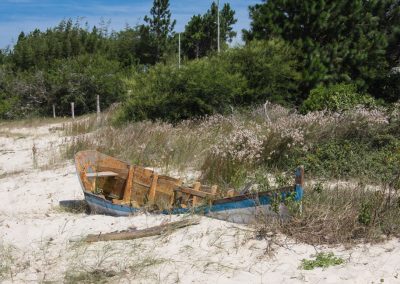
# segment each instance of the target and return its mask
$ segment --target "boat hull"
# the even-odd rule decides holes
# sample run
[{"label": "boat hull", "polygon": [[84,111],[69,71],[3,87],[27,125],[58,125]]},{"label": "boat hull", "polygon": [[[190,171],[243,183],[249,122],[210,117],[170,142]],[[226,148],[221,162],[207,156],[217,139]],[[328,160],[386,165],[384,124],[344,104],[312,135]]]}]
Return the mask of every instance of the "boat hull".
[{"label": "boat hull", "polygon": [[124,205],[115,204],[98,196],[94,194],[86,192],[84,192],[85,199],[90,209],[90,212],[93,214],[107,215],[114,216],[128,216],[136,213],[140,210],[139,209]]},{"label": "boat hull", "polygon": [[[295,172],[295,185],[278,189],[272,192],[247,193],[224,198],[207,200],[207,196],[215,196],[205,190],[190,188],[180,188],[181,193],[187,194],[203,198],[203,206],[199,201],[193,208],[194,198],[192,203],[180,203],[174,204],[175,190],[181,186],[181,180],[165,176],[160,176],[153,171],[142,167],[135,167],[125,162],[95,151],[85,151],[76,153],[75,162],[78,178],[84,193],[85,199],[91,209],[91,213],[116,216],[129,216],[142,210],[147,201],[158,206],[155,201],[168,201],[159,207],[162,214],[185,214],[192,213],[237,223],[248,223],[271,216],[288,217],[288,211],[282,203],[290,195],[290,200],[299,201],[303,198],[304,169],[300,167]],[[278,212],[271,209],[271,203],[281,200]],[[136,205],[135,206],[123,205],[125,201]],[[173,208],[165,211],[161,208]],[[201,193],[205,196],[195,195]]]},{"label": "boat hull", "polygon": [[[265,193],[258,195],[241,196],[232,198],[216,200],[214,204],[207,206],[203,206],[195,208],[177,208],[170,210],[163,210],[161,213],[166,215],[171,214],[186,214],[191,213],[198,214],[217,219],[235,223],[242,223],[246,224],[253,223],[257,221],[264,220],[269,217],[289,218],[289,214],[287,208],[282,204],[279,205],[279,210],[277,213],[272,209],[270,196]],[[129,216],[139,212],[141,209],[130,207],[132,206],[115,204],[96,195],[88,192],[84,192],[86,202],[87,202],[93,214],[98,214],[116,216]],[[295,200],[301,200],[303,193],[303,189],[297,186],[295,192]]]}]

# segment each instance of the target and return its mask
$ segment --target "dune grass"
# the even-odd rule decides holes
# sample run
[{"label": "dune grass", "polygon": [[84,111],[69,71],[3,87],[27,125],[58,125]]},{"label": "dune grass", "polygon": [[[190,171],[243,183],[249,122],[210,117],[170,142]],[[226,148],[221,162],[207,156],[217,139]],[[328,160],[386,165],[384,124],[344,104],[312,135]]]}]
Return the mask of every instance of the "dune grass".
[{"label": "dune grass", "polygon": [[[271,104],[267,104],[258,108],[235,111],[228,115],[218,115],[184,121],[174,124],[158,121],[143,121],[115,127],[110,123],[112,114],[106,114],[100,119],[93,117],[87,120],[75,122],[66,129],[66,135],[75,135],[64,149],[64,156],[71,159],[78,150],[94,149],[139,165],[154,167],[160,171],[174,175],[194,174],[193,178],[207,184],[217,184],[220,189],[241,188],[250,182],[258,185],[259,190],[274,184],[292,184],[293,171],[299,165],[305,165],[306,179],[321,182],[306,189],[302,215],[296,215],[289,224],[279,228],[284,232],[305,242],[318,243],[341,243],[364,239],[373,241],[380,239],[382,235],[399,235],[400,201],[398,191],[400,187],[400,117],[398,109],[368,109],[360,107],[340,113],[319,111],[302,115],[294,110]],[[346,180],[359,186],[350,188],[325,188],[324,184]],[[378,190],[372,191],[366,185],[377,185]]]}]

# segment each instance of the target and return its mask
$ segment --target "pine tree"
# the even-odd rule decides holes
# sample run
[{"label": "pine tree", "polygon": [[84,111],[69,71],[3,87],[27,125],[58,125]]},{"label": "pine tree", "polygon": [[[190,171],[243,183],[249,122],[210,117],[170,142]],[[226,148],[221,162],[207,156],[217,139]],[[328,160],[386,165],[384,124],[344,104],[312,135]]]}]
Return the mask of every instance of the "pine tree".
[{"label": "pine tree", "polygon": [[171,20],[171,13],[169,7],[169,0],[154,0],[153,5],[150,11],[150,17],[146,15],[144,19],[148,26],[148,30],[152,38],[153,44],[155,50],[154,59],[154,63],[160,60],[167,51],[168,45],[173,35],[174,27],[176,23],[176,20]]},{"label": "pine tree", "polygon": [[[209,10],[203,15],[197,15],[193,16],[186,26],[183,35],[183,50],[185,55],[190,59],[202,57],[208,54],[209,52],[217,50],[217,14],[218,8],[215,2],[213,2]],[[225,47],[227,42],[231,42],[237,33],[233,31],[233,25],[238,21],[235,17],[235,11],[233,11],[227,2],[220,11],[220,20],[221,42]]]},{"label": "pine tree", "polygon": [[323,83],[327,84],[345,81],[355,81],[362,90],[370,89],[375,79],[388,70],[389,66],[386,57],[389,46],[397,46],[399,41],[395,39],[390,44],[389,30],[399,28],[388,25],[397,22],[386,12],[398,10],[398,0],[389,0],[357,0],[353,1],[347,0],[330,1],[326,0],[308,0],[304,1],[290,0],[269,0],[250,7],[251,27],[250,31],[244,31],[244,39],[248,41],[255,39],[268,39],[276,37],[282,38],[291,43],[300,51],[300,60],[303,64],[303,93],[307,94],[309,90],[318,84]]}]

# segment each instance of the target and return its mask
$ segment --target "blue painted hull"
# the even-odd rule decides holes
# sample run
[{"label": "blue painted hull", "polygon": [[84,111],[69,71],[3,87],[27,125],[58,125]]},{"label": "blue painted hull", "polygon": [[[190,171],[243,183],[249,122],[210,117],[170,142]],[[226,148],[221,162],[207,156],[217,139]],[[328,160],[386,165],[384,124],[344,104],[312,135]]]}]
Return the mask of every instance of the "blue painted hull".
[{"label": "blue painted hull", "polygon": [[[180,214],[191,213],[200,214],[211,217],[237,223],[250,223],[252,220],[269,215],[277,214],[271,210],[271,197],[270,193],[260,193],[258,194],[245,195],[235,197],[216,200],[209,206],[205,206],[193,208],[177,208],[170,210],[165,210],[160,213],[167,214]],[[102,214],[114,216],[128,216],[137,213],[140,209],[125,205],[114,204],[110,201],[104,199],[94,194],[88,192],[84,192],[85,198],[93,214]],[[297,184],[295,188],[294,200],[298,201],[302,199],[303,195],[303,188]],[[284,198],[287,193],[281,193],[283,198]],[[286,214],[283,212],[278,214],[280,215]]]},{"label": "blue painted hull", "polygon": [[94,194],[88,192],[84,192],[85,199],[89,206],[91,210],[91,213],[115,216],[128,216],[138,212],[140,210],[139,209],[131,207],[132,206],[113,204],[113,203],[98,196]]}]

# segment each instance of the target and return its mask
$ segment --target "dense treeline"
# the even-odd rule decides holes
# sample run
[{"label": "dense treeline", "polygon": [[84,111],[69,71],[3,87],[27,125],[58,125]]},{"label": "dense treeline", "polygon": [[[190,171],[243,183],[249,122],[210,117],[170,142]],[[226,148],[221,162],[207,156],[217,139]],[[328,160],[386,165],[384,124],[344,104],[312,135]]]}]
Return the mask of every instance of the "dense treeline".
[{"label": "dense treeline", "polygon": [[[284,0],[269,0],[250,7],[251,28],[243,32],[245,46],[230,48],[229,44],[237,34],[232,27],[237,21],[235,14],[228,3],[218,7],[214,2],[203,15],[194,15],[186,25],[181,37],[182,49],[182,67],[178,67],[178,36],[175,32],[175,22],[169,8],[169,0],[154,0],[152,9],[142,24],[119,31],[109,31],[107,22],[93,27],[70,19],[61,21],[58,26],[42,31],[37,29],[27,34],[21,32],[14,48],[0,51],[0,118],[9,119],[34,115],[50,115],[54,103],[59,115],[69,115],[69,102],[75,102],[77,114],[95,111],[95,95],[101,95],[102,108],[116,102],[123,102],[117,117],[121,120],[160,119],[176,120],[230,110],[233,106],[242,106],[269,101],[300,106],[306,100],[301,109],[305,111],[324,108],[324,101],[331,97],[336,107],[344,104],[336,101],[374,104],[373,97],[389,102],[397,101],[400,97],[400,0],[367,1]],[[220,40],[222,52],[217,54],[217,22],[218,8],[220,14],[221,32]]]},{"label": "dense treeline", "polygon": [[400,40],[400,1],[396,0],[350,1],[346,0],[336,1],[317,0],[299,1],[273,0],[250,7],[250,13],[252,20],[251,29],[244,33],[245,40],[274,38],[279,37],[290,43],[297,49],[301,51],[298,58],[303,65],[301,87],[304,95],[320,83],[328,84],[342,82],[353,82],[362,90],[371,92],[378,97],[386,97],[382,90],[382,83],[392,67],[399,64]]}]

